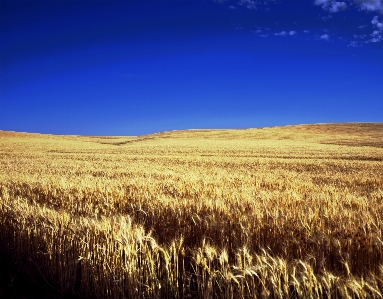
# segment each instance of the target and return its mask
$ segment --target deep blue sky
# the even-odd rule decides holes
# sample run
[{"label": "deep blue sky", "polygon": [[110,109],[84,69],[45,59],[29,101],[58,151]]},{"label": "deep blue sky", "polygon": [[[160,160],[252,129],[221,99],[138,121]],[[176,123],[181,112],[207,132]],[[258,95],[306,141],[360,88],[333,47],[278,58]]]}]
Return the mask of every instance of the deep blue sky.
[{"label": "deep blue sky", "polygon": [[243,128],[319,122],[383,122],[383,0],[355,0],[331,1],[327,0],[255,1],[250,0],[160,1],[0,1],[0,129],[29,132],[89,135],[139,135],[167,130],[201,128]]}]

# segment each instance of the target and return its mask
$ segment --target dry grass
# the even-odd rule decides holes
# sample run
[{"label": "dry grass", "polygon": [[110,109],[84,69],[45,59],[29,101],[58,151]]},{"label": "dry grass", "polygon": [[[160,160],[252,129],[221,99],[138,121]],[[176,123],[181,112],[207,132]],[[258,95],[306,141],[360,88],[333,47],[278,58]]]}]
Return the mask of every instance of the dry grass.
[{"label": "dry grass", "polygon": [[139,137],[79,137],[0,132],[0,246],[3,253],[15,260],[28,259],[48,283],[64,293],[75,293],[84,297],[109,298],[383,298],[383,124],[324,124],[241,130],[201,130],[168,132]]}]

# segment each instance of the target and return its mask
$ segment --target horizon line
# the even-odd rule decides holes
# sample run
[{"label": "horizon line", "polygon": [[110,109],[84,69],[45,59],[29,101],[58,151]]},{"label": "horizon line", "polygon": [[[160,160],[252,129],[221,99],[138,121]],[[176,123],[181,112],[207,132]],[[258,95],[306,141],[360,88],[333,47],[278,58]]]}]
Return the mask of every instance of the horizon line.
[{"label": "horizon line", "polygon": [[4,130],[0,129],[0,132],[5,132],[25,134],[44,135],[62,136],[75,137],[108,137],[112,138],[133,137],[140,137],[161,134],[176,132],[185,131],[227,131],[242,130],[265,129],[285,127],[299,126],[318,125],[329,125],[352,124],[383,124],[383,122],[365,122],[360,121],[356,122],[345,122],[311,123],[292,124],[284,125],[280,125],[261,127],[237,128],[202,128],[182,129],[178,129],[162,131],[151,133],[139,135],[89,135],[67,134],[40,133],[38,132],[28,132],[8,130]]}]

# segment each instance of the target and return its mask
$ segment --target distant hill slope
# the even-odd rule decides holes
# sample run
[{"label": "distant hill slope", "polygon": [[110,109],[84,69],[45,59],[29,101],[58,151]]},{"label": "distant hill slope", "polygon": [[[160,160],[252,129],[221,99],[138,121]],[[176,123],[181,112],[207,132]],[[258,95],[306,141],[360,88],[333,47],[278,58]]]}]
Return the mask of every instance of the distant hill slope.
[{"label": "distant hill slope", "polygon": [[139,136],[80,136],[27,133],[4,131],[0,131],[0,138],[14,138],[41,139],[54,141],[63,140],[77,141],[101,144],[121,146],[138,142],[144,142],[149,140],[170,139],[188,139],[231,140],[255,140],[259,139],[284,140],[304,140],[319,143],[343,145],[356,146],[366,146],[383,147],[383,123],[335,123],[333,124],[312,124],[281,126],[262,128],[238,129],[204,129],[178,130],[162,132]]}]

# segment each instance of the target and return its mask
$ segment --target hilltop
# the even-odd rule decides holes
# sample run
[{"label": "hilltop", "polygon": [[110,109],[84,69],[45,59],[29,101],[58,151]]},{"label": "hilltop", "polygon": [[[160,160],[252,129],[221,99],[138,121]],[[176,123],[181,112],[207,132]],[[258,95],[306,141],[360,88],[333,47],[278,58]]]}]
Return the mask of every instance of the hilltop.
[{"label": "hilltop", "polygon": [[167,139],[199,139],[222,140],[255,140],[260,139],[283,140],[302,140],[324,142],[334,142],[334,144],[345,145],[375,146],[382,147],[383,131],[383,123],[332,123],[328,124],[311,124],[280,126],[261,128],[237,129],[201,129],[179,130],[168,131],[138,136],[91,136],[69,135],[60,135],[4,131],[0,131],[0,138],[21,138],[37,140],[40,139],[56,141],[60,140],[81,141],[100,144],[121,145],[128,144],[134,142],[142,142],[150,140]]}]

